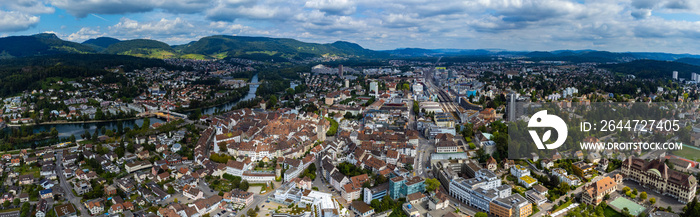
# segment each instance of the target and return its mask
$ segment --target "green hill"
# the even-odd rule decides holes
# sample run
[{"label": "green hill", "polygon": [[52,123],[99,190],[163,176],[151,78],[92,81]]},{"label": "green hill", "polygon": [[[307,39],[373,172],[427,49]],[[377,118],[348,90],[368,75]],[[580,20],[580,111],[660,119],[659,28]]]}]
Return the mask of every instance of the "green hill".
[{"label": "green hill", "polygon": [[29,36],[13,36],[2,38],[0,38],[0,58],[8,58],[55,54],[68,53],[92,53],[96,51],[88,46],[77,43],[62,40],[53,34],[45,33]]},{"label": "green hill", "polygon": [[107,54],[113,54],[128,55],[140,57],[153,58],[171,58],[179,56],[176,51],[175,51],[167,44],[159,41],[147,39],[135,39],[133,40],[129,40],[123,41],[109,45],[103,52]]},{"label": "green hill", "polygon": [[300,58],[330,56],[378,57],[384,57],[389,55],[385,53],[365,49],[356,44],[347,42],[337,42],[330,44],[306,43],[294,39],[276,38],[261,37],[231,36],[218,35],[214,36],[205,37],[197,41],[175,47],[175,49],[183,53],[201,54],[221,58],[223,53],[228,57],[239,57],[254,56],[258,58],[269,56],[271,60],[279,57],[286,58]]},{"label": "green hill", "polygon": [[98,37],[100,38],[86,40],[86,41],[81,44],[85,45],[90,46],[96,49],[97,50],[101,51],[113,44],[121,42],[120,40],[114,38],[106,37]]}]

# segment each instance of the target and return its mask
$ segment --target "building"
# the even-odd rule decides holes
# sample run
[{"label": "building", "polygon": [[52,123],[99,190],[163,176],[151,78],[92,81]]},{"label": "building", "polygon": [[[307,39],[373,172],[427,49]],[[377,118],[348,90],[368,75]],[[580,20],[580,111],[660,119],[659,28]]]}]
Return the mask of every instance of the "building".
[{"label": "building", "polygon": [[365,203],[361,201],[352,201],[350,208],[355,212],[357,216],[366,217],[371,216],[373,213],[374,215],[374,209]]},{"label": "building", "polygon": [[467,205],[475,207],[485,212],[489,212],[490,210],[489,206],[493,200],[507,197],[511,195],[511,187],[508,185],[502,185],[501,180],[492,172],[486,169],[477,171],[474,178],[466,179],[459,177],[452,179],[449,185],[449,194]]},{"label": "building", "polygon": [[545,197],[534,190],[529,190],[524,193],[526,198],[529,202],[537,205],[538,206],[546,202],[547,200]]},{"label": "building", "polygon": [[692,175],[685,174],[674,170],[669,169],[662,159],[657,159],[649,161],[641,159],[629,157],[622,162],[621,173],[623,175],[624,179],[636,181],[641,185],[646,186],[652,190],[675,198],[682,203],[687,203],[691,201],[695,195],[697,188],[697,179]]},{"label": "building", "polygon": [[397,199],[417,192],[421,192],[425,191],[424,179],[420,177],[405,178],[398,176],[390,179],[389,194],[392,199]]},{"label": "building", "polygon": [[581,198],[581,202],[588,204],[597,205],[603,200],[605,195],[615,191],[618,183],[613,179],[609,177],[605,177],[600,180],[594,183],[584,186]]},{"label": "building", "polygon": [[67,203],[67,204],[56,206],[52,209],[55,211],[57,217],[76,217],[77,215],[76,209],[75,208],[72,203]]},{"label": "building", "polygon": [[507,197],[497,199],[491,202],[489,212],[490,216],[499,217],[526,217],[532,214],[532,204],[520,195],[518,194],[514,194]]},{"label": "building", "polygon": [[96,215],[101,213],[104,211],[104,207],[102,203],[98,200],[90,200],[85,202],[84,203],[85,207],[89,210],[91,215]]},{"label": "building", "polygon": [[37,204],[34,212],[34,216],[37,217],[45,217],[48,211],[50,211],[48,208],[49,205],[48,204],[46,200],[42,199]]},{"label": "building", "polygon": [[569,184],[571,186],[575,186],[580,184],[581,183],[579,178],[574,175],[568,175],[568,174],[564,169],[560,168],[556,168],[552,170],[552,174],[555,176],[559,177],[559,181],[562,182]]},{"label": "building", "polygon": [[517,178],[519,184],[523,185],[527,188],[531,188],[533,185],[537,183],[537,180],[531,177],[530,175],[530,171],[526,168],[520,165],[516,165],[510,168],[511,174]]},{"label": "building", "polygon": [[391,183],[387,182],[372,188],[364,188],[363,197],[363,201],[368,204],[372,202],[371,201],[375,199],[380,200],[385,196],[388,195],[388,190],[390,186],[390,184]]},{"label": "building", "polygon": [[378,94],[379,92],[379,86],[377,81],[371,81],[370,84],[370,95],[376,96],[380,95]]},{"label": "building", "polygon": [[253,193],[252,193],[238,189],[234,189],[229,192],[224,193],[223,200],[225,202],[227,202],[237,204],[242,204],[246,206],[250,205],[253,201]]}]

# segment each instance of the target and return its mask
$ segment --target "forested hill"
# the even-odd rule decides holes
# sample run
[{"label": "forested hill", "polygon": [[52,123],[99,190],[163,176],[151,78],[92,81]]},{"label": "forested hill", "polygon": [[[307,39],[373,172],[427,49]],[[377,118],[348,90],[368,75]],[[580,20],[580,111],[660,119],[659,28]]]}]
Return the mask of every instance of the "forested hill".
[{"label": "forested hill", "polygon": [[16,94],[26,90],[30,90],[41,89],[41,82],[47,78],[51,77],[74,78],[101,75],[107,73],[104,67],[121,67],[123,70],[128,71],[149,67],[163,67],[167,69],[180,69],[177,67],[166,64],[163,60],[142,58],[122,55],[90,54],[58,54],[53,55],[7,59],[0,61],[0,96],[6,96]]},{"label": "forested hill", "polygon": [[236,57],[261,60],[284,61],[291,59],[299,60],[317,57],[330,56],[368,58],[374,58],[389,57],[388,53],[380,52],[366,49],[357,44],[340,41],[328,44],[309,43],[287,38],[252,37],[242,36],[227,36],[221,35],[205,37],[193,42],[184,45],[172,46],[156,40],[144,39],[135,39],[122,41],[114,38],[102,37],[85,41],[81,44],[60,39],[54,34],[44,33],[30,36],[13,36],[0,38],[0,58],[6,59],[11,58],[75,53],[82,54],[118,54],[160,59],[169,58],[217,59]]}]

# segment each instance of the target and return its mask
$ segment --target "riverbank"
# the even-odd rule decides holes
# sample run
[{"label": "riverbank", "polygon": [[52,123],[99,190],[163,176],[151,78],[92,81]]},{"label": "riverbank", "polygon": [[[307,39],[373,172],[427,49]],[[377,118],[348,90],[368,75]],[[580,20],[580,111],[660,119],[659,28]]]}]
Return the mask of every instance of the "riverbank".
[{"label": "riverbank", "polygon": [[131,118],[114,119],[110,120],[101,120],[79,121],[67,121],[63,120],[59,121],[44,122],[40,123],[20,124],[7,124],[7,127],[11,127],[32,126],[53,125],[59,125],[80,124],[101,123],[107,122],[126,121],[142,119],[144,117],[133,117]]}]

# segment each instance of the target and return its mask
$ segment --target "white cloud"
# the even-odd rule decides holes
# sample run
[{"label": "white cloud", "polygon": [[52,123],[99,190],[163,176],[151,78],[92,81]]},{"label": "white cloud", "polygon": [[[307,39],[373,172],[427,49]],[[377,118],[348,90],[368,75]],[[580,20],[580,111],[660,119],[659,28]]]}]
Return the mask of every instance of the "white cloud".
[{"label": "white cloud", "polygon": [[78,42],[82,42],[87,40],[105,36],[108,34],[100,32],[100,30],[98,26],[95,30],[89,27],[83,27],[78,31],[69,35],[66,39],[71,41]]},{"label": "white cloud", "polygon": [[354,1],[348,0],[309,0],[305,2],[305,7],[310,8],[317,9],[323,12],[331,14],[340,15],[350,15],[356,11],[356,6]]},{"label": "white cloud", "polygon": [[0,10],[0,32],[15,32],[25,30],[37,25],[41,19],[39,17],[15,11],[4,11]]},{"label": "white cloud", "polygon": [[109,27],[110,32],[119,33],[123,35],[174,35],[191,33],[193,28],[196,26],[180,18],[175,18],[174,20],[170,20],[163,18],[161,20],[153,22],[140,22],[126,18],[122,18],[118,24]]},{"label": "white cloud", "polygon": [[16,11],[31,14],[41,14],[54,13],[55,9],[45,4],[45,2],[38,0],[8,0],[0,2],[0,6],[12,11]]}]

